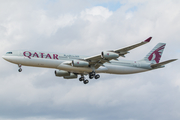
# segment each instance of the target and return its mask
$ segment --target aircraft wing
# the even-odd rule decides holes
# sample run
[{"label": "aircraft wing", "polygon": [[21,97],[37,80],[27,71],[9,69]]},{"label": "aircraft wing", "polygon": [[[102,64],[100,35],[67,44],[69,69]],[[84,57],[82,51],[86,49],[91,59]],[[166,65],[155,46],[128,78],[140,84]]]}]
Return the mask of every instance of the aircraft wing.
[{"label": "aircraft wing", "polygon": [[151,42],[149,41],[153,38],[151,37],[149,37],[149,38],[137,44],[127,47],[121,49],[115,50],[115,52],[120,54],[120,56],[124,56],[125,54],[130,53],[127,51],[129,51],[140,46],[145,44],[149,42]]},{"label": "aircraft wing", "polygon": [[156,64],[152,64],[151,67],[154,69],[164,67],[163,65],[164,65],[177,60],[178,59],[173,59],[171,60],[170,60]]},{"label": "aircraft wing", "polygon": [[[89,62],[91,64],[89,65],[94,65],[96,69],[97,68],[101,66],[104,66],[102,65],[106,62],[108,62],[113,59],[115,59],[116,61],[117,57],[116,59],[114,58],[108,58],[104,59],[101,54],[93,56],[85,58],[84,59],[84,60]],[[153,38],[151,37],[149,37],[149,38],[141,42],[134,45],[130,46],[120,49],[109,51],[108,52],[117,54],[119,55],[118,57],[122,56],[120,57],[125,57],[124,55],[128,53],[129,53],[129,51],[140,46],[145,44],[149,42],[151,42],[149,41]],[[109,53],[105,53],[108,55],[109,55]]]}]

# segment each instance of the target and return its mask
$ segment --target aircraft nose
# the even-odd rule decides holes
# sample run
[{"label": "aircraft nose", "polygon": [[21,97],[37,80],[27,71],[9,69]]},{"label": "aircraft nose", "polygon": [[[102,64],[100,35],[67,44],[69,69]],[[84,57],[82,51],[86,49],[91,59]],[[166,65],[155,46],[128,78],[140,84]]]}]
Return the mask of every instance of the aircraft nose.
[{"label": "aircraft nose", "polygon": [[4,55],[3,57],[2,55],[2,58],[6,60]]},{"label": "aircraft nose", "polygon": [[7,56],[3,55],[2,57],[4,60],[8,60]]},{"label": "aircraft nose", "polygon": [[8,56],[4,55],[3,54],[2,58],[7,61],[10,62],[14,62],[16,60],[12,58],[14,57],[12,56],[10,56],[6,55]]}]

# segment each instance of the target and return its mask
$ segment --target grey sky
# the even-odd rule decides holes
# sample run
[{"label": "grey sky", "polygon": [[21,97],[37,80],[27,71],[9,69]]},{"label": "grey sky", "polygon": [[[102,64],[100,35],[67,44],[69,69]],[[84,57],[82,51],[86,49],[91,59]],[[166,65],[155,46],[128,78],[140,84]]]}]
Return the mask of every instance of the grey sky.
[{"label": "grey sky", "polygon": [[[132,59],[137,60],[142,59],[158,42],[165,42],[167,45],[161,60],[164,61],[173,58],[179,58],[180,54],[180,34],[180,1],[178,0],[75,0],[28,0],[24,1],[20,0],[0,0],[0,54],[2,55],[11,50],[16,50],[23,49],[85,55],[89,56],[97,54],[104,50],[109,50],[124,47],[141,41],[151,36],[153,37],[152,41],[148,44],[134,50],[124,58],[119,59]],[[101,74],[101,79],[97,80],[91,80],[89,84],[85,85],[77,80],[64,80],[63,78],[55,77],[53,69],[35,68],[23,66],[23,72],[19,74],[17,65],[12,64],[0,59],[0,116],[0,120],[97,120],[101,119],[108,120],[169,120],[180,120],[180,76],[179,72],[180,68],[180,61],[169,64],[163,69],[138,74],[128,75],[111,75]]]}]

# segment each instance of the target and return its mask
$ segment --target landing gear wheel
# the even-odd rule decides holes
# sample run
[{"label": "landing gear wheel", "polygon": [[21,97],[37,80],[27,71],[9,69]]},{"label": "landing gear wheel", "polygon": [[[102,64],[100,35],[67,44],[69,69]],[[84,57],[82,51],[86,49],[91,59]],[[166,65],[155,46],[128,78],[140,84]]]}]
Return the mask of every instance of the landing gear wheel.
[{"label": "landing gear wheel", "polygon": [[91,76],[95,76],[96,73],[93,71],[90,73],[88,74]]},{"label": "landing gear wheel", "polygon": [[99,79],[100,77],[100,75],[98,73],[96,76],[95,74],[95,79]]},{"label": "landing gear wheel", "polygon": [[84,81],[84,77],[80,77],[79,80],[80,81]]},{"label": "landing gear wheel", "polygon": [[89,78],[92,79],[94,78],[94,76],[90,75],[89,74]]},{"label": "landing gear wheel", "polygon": [[21,67],[20,69],[18,69],[19,72],[23,72],[22,71]]},{"label": "landing gear wheel", "polygon": [[80,83],[82,80],[80,77],[79,79]]},{"label": "landing gear wheel", "polygon": [[84,80],[84,84],[88,84],[90,82],[88,80]]}]

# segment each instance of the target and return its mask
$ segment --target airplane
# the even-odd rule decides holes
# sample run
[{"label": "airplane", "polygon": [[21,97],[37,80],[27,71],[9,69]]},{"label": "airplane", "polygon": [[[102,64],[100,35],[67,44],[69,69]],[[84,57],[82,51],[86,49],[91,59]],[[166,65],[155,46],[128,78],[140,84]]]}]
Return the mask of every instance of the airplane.
[{"label": "airplane", "polygon": [[27,50],[20,50],[8,52],[4,55],[1,57],[7,61],[18,65],[19,69],[18,70],[20,73],[22,70],[21,66],[27,66],[38,67],[49,68],[58,69],[56,70],[55,71],[55,76],[59,77],[63,77],[65,79],[74,79],[78,78],[78,75],[80,75],[79,81],[83,81],[84,85],[85,84],[89,83],[89,80],[84,77],[88,75],[89,75],[89,79],[94,79],[92,78],[99,79],[100,75],[96,73],[120,74],[131,74],[149,71],[165,67],[164,65],[177,60],[178,59],[172,59],[167,61],[161,62],[160,63],[160,59],[164,50],[166,44],[164,43],[159,43],[142,59],[137,61],[123,60],[117,59],[120,57],[125,57],[125,55],[129,53],[129,51],[133,49],[143,45],[150,42],[152,38],[153,37],[149,37],[149,38],[141,42],[134,45],[130,46],[120,49],[107,51],[103,51],[99,54],[94,56],[86,57],[88,56],[71,55],[67,54],[57,53],[42,52]]}]

